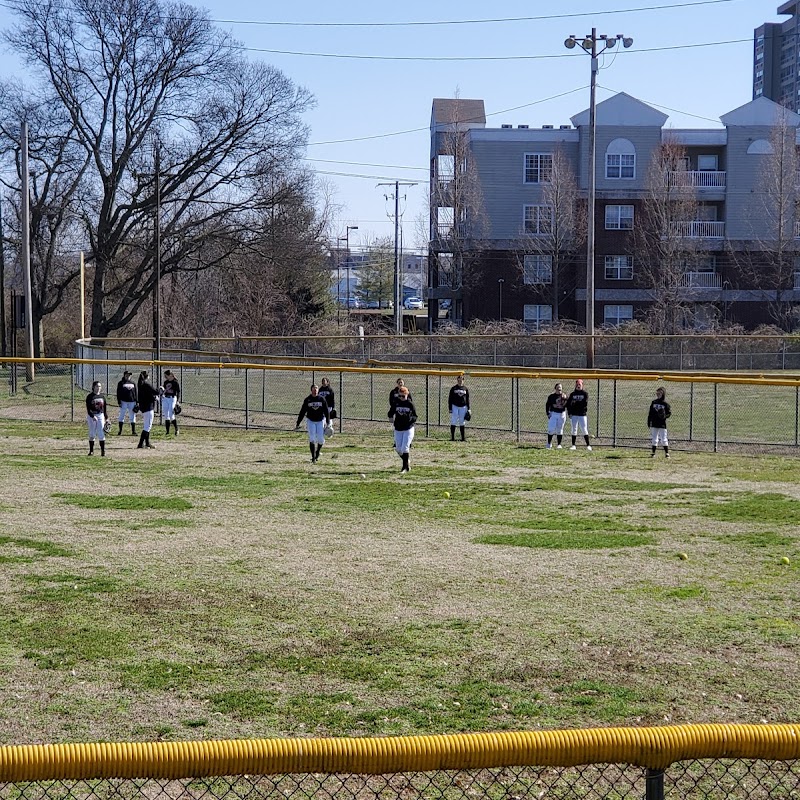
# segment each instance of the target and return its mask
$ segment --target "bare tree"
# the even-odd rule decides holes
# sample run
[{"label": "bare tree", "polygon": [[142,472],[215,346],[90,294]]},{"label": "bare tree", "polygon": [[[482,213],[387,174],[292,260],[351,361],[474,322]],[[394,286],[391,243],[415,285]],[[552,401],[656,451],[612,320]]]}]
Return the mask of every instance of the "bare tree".
[{"label": "bare tree", "polygon": [[682,329],[689,303],[685,274],[690,271],[698,256],[698,232],[695,228],[698,214],[696,191],[687,168],[684,147],[672,140],[665,140],[655,151],[648,169],[645,194],[634,226],[632,239],[633,247],[634,271],[651,294],[651,304],[648,310],[649,327],[653,333],[674,334]]},{"label": "bare tree", "polygon": [[581,250],[585,245],[586,230],[585,205],[579,204],[577,178],[567,157],[560,148],[553,152],[549,168],[542,177],[541,204],[550,210],[550,218],[535,232],[523,229],[520,236],[521,246],[517,254],[519,273],[525,284],[541,285],[542,297],[550,300],[553,310],[553,324],[560,320],[560,302],[563,295],[574,290],[576,283],[576,266]]},{"label": "bare tree", "polygon": [[431,262],[428,269],[432,272],[430,285],[434,287],[448,287],[452,290],[454,310],[450,316],[455,320],[463,319],[463,291],[478,285],[481,277],[480,258],[488,225],[480,182],[474,157],[468,142],[469,123],[473,122],[466,104],[457,97],[449,102],[446,129],[440,136],[430,187],[431,229]]},{"label": "bare tree", "polygon": [[[91,333],[101,337],[128,324],[152,294],[157,281],[154,221],[159,214],[162,239],[160,251],[162,276],[220,266],[249,245],[260,215],[281,199],[263,191],[263,177],[275,173],[291,175],[285,166],[296,160],[308,134],[299,117],[311,104],[310,96],[273,67],[245,62],[235,41],[212,26],[206,15],[190,6],[153,0],[79,0],[66,4],[53,0],[23,0],[14,7],[20,22],[6,39],[40,77],[53,103],[58,104],[72,124],[72,138],[90,161],[83,180],[80,215],[91,222],[87,230],[93,263]],[[160,152],[160,165],[153,156],[156,145]]]},{"label": "bare tree", "polygon": [[796,318],[793,299],[794,275],[797,270],[798,244],[796,233],[798,201],[798,168],[800,164],[796,142],[798,130],[784,117],[780,117],[773,129],[769,142],[769,151],[760,155],[763,160],[750,222],[751,234],[745,247],[731,249],[731,257],[745,283],[759,290],[773,323],[785,331],[791,331]]}]

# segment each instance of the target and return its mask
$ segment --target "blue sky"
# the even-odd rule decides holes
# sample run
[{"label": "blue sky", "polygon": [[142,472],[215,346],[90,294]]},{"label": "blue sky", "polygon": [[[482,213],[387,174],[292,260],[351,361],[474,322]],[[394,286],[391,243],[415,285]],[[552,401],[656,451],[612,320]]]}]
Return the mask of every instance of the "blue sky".
[{"label": "blue sky", "polygon": [[[251,58],[268,61],[314,94],[318,105],[305,119],[312,130],[307,162],[329,183],[340,206],[331,235],[344,236],[347,225],[359,225],[349,236],[352,247],[394,230],[386,211],[394,208],[383,196],[394,189],[376,184],[395,180],[420,182],[401,191],[405,244],[418,244],[414,220],[424,213],[431,101],[435,97],[482,98],[491,124],[567,124],[570,117],[588,107],[589,58],[579,50],[567,51],[562,44],[569,34],[584,35],[596,26],[598,33],[621,34],[634,38],[633,48],[602,60],[597,101],[622,90],[669,113],[668,127],[717,127],[719,116],[749,101],[752,95],[752,30],[765,21],[777,21],[778,0],[565,0],[555,3],[543,0],[509,1],[497,5],[469,1],[441,2],[436,6],[416,0],[394,4],[347,0],[337,3],[310,0],[298,5],[236,0],[215,0],[198,4],[246,46]],[[9,9],[0,5],[0,27],[13,21]],[[5,58],[0,65],[9,71],[15,63]]]}]

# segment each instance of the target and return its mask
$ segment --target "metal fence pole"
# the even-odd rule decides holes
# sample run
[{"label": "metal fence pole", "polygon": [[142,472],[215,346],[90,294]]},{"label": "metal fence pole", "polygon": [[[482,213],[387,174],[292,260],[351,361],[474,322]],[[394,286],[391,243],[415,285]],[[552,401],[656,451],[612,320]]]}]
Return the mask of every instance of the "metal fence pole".
[{"label": "metal fence pole", "polygon": [[519,404],[519,377],[514,377],[512,385],[512,428],[516,427],[516,438],[518,444],[521,439]]},{"label": "metal fence pole", "polygon": [[600,424],[600,417],[601,401],[600,397],[601,389],[601,381],[598,379],[596,382],[597,387],[597,391],[595,420],[595,440],[599,436]]},{"label": "metal fence pole", "polygon": [[689,442],[693,441],[693,428],[694,406],[694,382],[690,382],[690,386],[689,409]]},{"label": "metal fence pole", "polygon": [[262,412],[266,412],[266,378],[267,370],[262,368],[262,393],[261,401],[262,409],[261,407]]},{"label": "metal fence pole", "polygon": [[717,453],[718,447],[718,384],[714,383],[713,402],[713,451]]},{"label": "metal fence pole", "polygon": [[613,383],[612,398],[612,446],[616,448],[617,442],[617,379],[614,379]]},{"label": "metal fence pole", "polygon": [[556,340],[556,368],[560,368],[560,346],[561,338],[559,335]]},{"label": "metal fence pole", "polygon": [[249,371],[247,367],[244,371],[245,385],[244,399],[245,401],[245,429],[249,431]]},{"label": "metal fence pole", "polygon": [[218,408],[222,409],[222,370],[221,365],[218,368]]},{"label": "metal fence pole", "polygon": [[684,349],[684,341],[680,339],[679,348],[679,371],[683,371]]},{"label": "metal fence pole", "polygon": [[71,421],[75,422],[74,421],[75,409],[75,391],[76,373],[76,369],[75,364],[72,364],[70,369],[71,373],[71,388],[70,392],[71,406]]},{"label": "metal fence pole", "polygon": [[429,412],[429,399],[430,395],[429,390],[429,375],[426,374],[425,377],[425,414],[426,418],[425,425],[425,436],[428,437],[429,435],[429,421],[430,417]]},{"label": "metal fence pole", "polygon": [[[342,407],[341,402],[343,397],[344,389],[343,391],[344,381],[344,375],[340,370],[339,377],[339,386],[340,408]],[[342,431],[342,419],[343,415],[337,412],[339,432],[340,434]]]},{"label": "metal fence pole", "polygon": [[438,377],[438,385],[437,408],[437,425],[441,427],[441,407],[442,379],[441,374]]},{"label": "metal fence pole", "polygon": [[369,375],[370,397],[370,414],[369,418],[371,422],[375,419],[374,414],[374,375],[371,371]]},{"label": "metal fence pole", "polygon": [[738,340],[736,340],[734,344],[734,367],[738,372],[739,366],[739,349]]},{"label": "metal fence pole", "polygon": [[646,772],[645,789],[645,800],[664,800],[664,770],[652,769],[648,768]]},{"label": "metal fence pole", "polygon": [[782,342],[781,352],[782,360],[781,370],[786,370],[786,342],[785,338]]},{"label": "metal fence pole", "polygon": [[620,370],[622,369],[622,340],[621,337],[618,341],[618,362],[617,369]]},{"label": "metal fence pole", "polygon": [[800,443],[800,385],[795,390],[795,447]]}]

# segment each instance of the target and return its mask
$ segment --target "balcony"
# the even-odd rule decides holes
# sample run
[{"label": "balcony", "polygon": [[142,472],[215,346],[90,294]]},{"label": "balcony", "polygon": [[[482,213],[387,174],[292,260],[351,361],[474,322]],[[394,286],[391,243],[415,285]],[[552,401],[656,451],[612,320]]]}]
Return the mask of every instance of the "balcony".
[{"label": "balcony", "polygon": [[683,238],[700,239],[719,239],[724,238],[725,227],[725,223],[720,221],[704,221],[696,220],[694,221],[676,222],[672,224],[672,232],[678,236]]},{"label": "balcony", "polygon": [[794,222],[794,238],[800,238],[800,220]]},{"label": "balcony", "polygon": [[681,286],[691,288],[718,289],[722,287],[721,274],[713,272],[685,272],[682,277],[681,282]]},{"label": "balcony", "polygon": [[794,281],[793,286],[794,290],[800,290],[800,271],[796,271],[795,273],[794,271]]},{"label": "balcony", "polygon": [[696,170],[698,171],[674,171],[668,173],[668,184],[674,187],[685,188],[708,189],[715,189],[724,190],[726,186],[726,171]]},{"label": "balcony", "polygon": [[440,240],[455,239],[455,238],[462,239],[466,238],[467,234],[467,227],[466,223],[462,222],[457,224],[449,223],[439,223],[434,226],[434,231],[436,238]]}]

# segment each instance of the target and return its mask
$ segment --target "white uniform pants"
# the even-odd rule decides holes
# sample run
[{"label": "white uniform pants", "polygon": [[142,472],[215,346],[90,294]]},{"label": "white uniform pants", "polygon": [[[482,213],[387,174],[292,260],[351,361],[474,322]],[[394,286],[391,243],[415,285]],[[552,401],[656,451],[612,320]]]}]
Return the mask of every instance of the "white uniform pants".
[{"label": "white uniform pants", "polygon": [[306,423],[308,434],[309,442],[321,445],[325,444],[324,433],[325,421],[314,422],[306,418]]},{"label": "white uniform pants", "polygon": [[453,406],[451,412],[450,424],[453,426],[465,426],[465,415],[467,411],[467,406],[461,407]]},{"label": "white uniform pants", "polygon": [[173,396],[164,396],[161,401],[162,405],[162,411],[163,419],[167,421],[171,421],[175,419],[175,415],[174,410],[177,398]]},{"label": "white uniform pants", "polygon": [[124,423],[127,414],[128,416],[132,425],[136,422],[136,416],[134,410],[136,403],[133,401],[123,401],[120,403],[119,416],[119,423]]},{"label": "white uniform pants", "polygon": [[669,445],[667,432],[667,428],[659,428],[651,427],[651,443],[654,448],[659,445],[665,446]]},{"label": "white uniform pants", "polygon": [[588,420],[587,416],[577,416],[573,415],[571,418],[571,427],[573,436],[581,435],[588,436]]},{"label": "white uniform pants", "polygon": [[155,411],[153,410],[143,412],[143,430],[146,432],[150,432],[153,423]]},{"label": "white uniform pants", "polygon": [[408,431],[401,431],[395,430],[394,434],[395,446],[396,452],[400,455],[409,453],[414,436],[414,427],[412,426]]},{"label": "white uniform pants", "polygon": [[104,429],[105,421],[105,414],[98,414],[96,415],[87,415],[88,435],[90,441],[94,441],[96,437],[100,441],[105,441],[105,435]]},{"label": "white uniform pants", "polygon": [[549,411],[548,428],[547,434],[551,435],[563,435],[563,432],[566,420],[566,412]]}]

